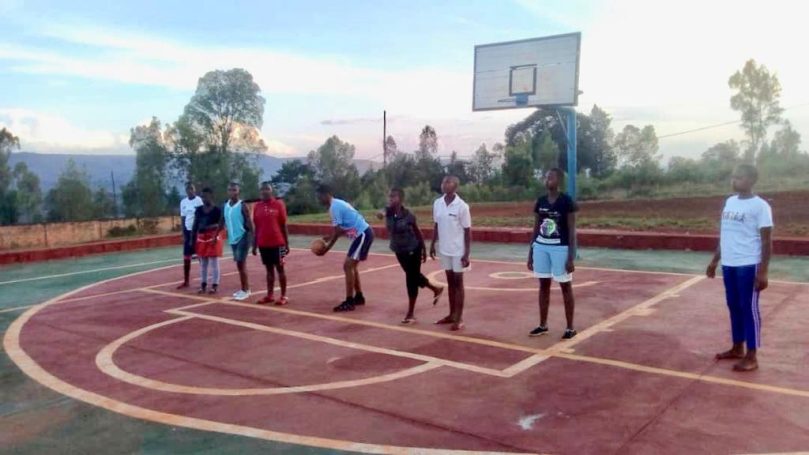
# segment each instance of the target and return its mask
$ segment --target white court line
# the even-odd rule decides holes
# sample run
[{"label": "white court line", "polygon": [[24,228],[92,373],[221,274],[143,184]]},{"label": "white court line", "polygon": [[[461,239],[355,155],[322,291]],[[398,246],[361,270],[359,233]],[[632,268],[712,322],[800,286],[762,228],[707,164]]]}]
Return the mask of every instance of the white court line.
[{"label": "white court line", "polygon": [[5,313],[10,312],[17,311],[33,307],[39,304],[33,304],[31,305],[20,306],[16,307],[8,308],[0,310],[0,313]]},{"label": "white court line", "polygon": [[125,265],[110,267],[88,270],[67,273],[36,277],[13,280],[0,282],[0,285],[3,285],[41,280],[64,277],[97,272],[111,270],[116,270],[137,267],[141,266],[161,264],[171,262],[177,262],[177,259],[166,260],[156,261]]}]

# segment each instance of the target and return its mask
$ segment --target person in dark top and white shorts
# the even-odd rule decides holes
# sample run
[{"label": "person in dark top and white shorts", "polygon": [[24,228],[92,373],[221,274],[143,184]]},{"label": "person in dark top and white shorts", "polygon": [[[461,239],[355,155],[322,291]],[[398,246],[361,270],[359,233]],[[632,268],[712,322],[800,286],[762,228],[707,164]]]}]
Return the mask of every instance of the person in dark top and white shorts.
[{"label": "person in dark top and white shorts", "polygon": [[569,339],[575,337],[577,333],[573,327],[574,310],[575,306],[572,285],[572,275],[575,269],[574,262],[576,255],[575,217],[578,207],[574,200],[566,194],[559,191],[564,179],[564,173],[561,169],[555,168],[548,171],[545,177],[545,185],[548,192],[537,200],[534,209],[535,220],[532,244],[529,249],[527,266],[540,281],[539,301],[540,313],[540,325],[530,332],[530,336],[539,336],[548,333],[547,319],[550,301],[551,280],[559,282],[563,295],[567,327],[562,338]]},{"label": "person in dark top and white shorts", "polygon": [[406,285],[409,302],[408,311],[401,324],[412,324],[416,322],[414,314],[415,305],[420,288],[429,288],[433,293],[433,306],[437,303],[445,288],[433,285],[421,272],[421,264],[426,262],[427,255],[426,248],[422,233],[418,226],[415,215],[403,206],[404,198],[404,190],[397,188],[392,188],[389,193],[389,205],[377,214],[377,218],[384,219],[390,240],[390,248],[395,254],[406,275]]}]

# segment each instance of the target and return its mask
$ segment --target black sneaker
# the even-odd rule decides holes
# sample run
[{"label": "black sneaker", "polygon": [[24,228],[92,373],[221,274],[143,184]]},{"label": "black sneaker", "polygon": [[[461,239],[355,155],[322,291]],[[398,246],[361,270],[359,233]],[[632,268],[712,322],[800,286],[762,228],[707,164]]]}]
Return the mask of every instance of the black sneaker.
[{"label": "black sneaker", "polygon": [[339,305],[333,308],[334,313],[335,312],[340,312],[353,311],[355,310],[355,306],[352,299],[348,299],[344,301]]},{"label": "black sneaker", "polygon": [[544,335],[548,332],[549,329],[547,327],[539,326],[538,327],[531,331],[529,334],[530,337],[536,337]]},{"label": "black sneaker", "polygon": [[357,306],[361,306],[366,304],[364,297],[365,296],[361,293],[357,293],[359,294],[356,294],[352,301],[353,301],[353,305]]},{"label": "black sneaker", "polygon": [[566,329],[562,338],[563,339],[570,339],[574,338],[577,334],[577,331],[573,329]]}]

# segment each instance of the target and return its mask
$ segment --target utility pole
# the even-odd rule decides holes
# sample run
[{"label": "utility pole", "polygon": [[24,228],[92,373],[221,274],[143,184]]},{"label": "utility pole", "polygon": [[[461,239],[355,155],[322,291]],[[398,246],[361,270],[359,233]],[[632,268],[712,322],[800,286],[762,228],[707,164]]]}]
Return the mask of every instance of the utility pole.
[{"label": "utility pole", "polygon": [[113,195],[114,207],[114,217],[118,219],[118,209],[117,196],[115,180],[114,175],[114,170],[111,169],[110,174],[111,172],[112,191]]},{"label": "utility pole", "polygon": [[383,139],[382,143],[383,147],[383,168],[385,168],[387,163],[387,147],[386,140],[387,136],[386,131],[386,110],[383,110]]}]

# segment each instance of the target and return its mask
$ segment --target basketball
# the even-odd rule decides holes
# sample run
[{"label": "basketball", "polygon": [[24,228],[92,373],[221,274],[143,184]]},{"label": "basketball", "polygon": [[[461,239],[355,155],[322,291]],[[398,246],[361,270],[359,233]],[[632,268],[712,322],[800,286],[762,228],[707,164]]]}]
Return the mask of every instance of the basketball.
[{"label": "basketball", "polygon": [[316,239],[311,242],[310,247],[311,252],[317,256],[321,256],[325,254],[327,245],[322,239]]}]

